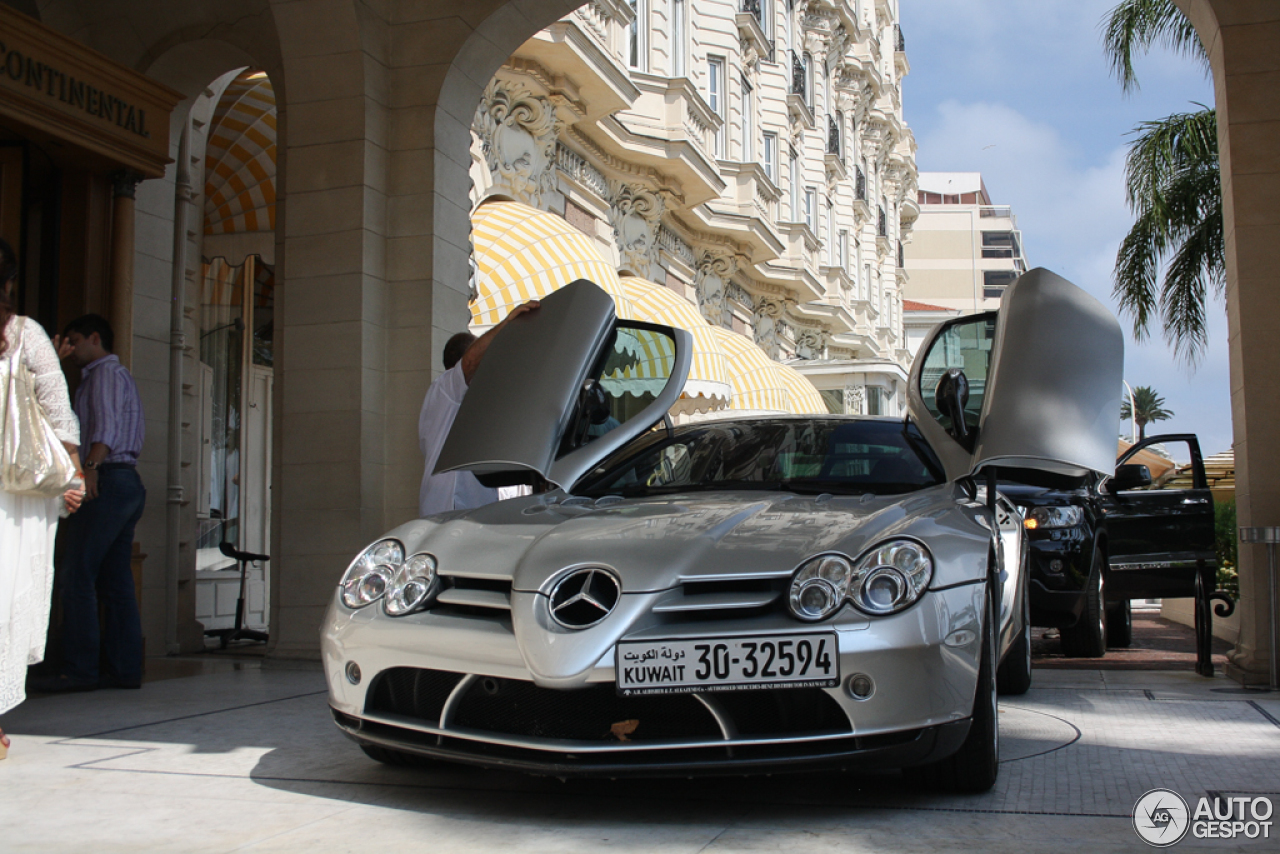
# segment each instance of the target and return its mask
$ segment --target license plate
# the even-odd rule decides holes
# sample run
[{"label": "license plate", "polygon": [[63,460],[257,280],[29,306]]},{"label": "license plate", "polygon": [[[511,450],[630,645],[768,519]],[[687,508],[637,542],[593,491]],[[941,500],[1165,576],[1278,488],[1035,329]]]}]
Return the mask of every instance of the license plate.
[{"label": "license plate", "polygon": [[836,687],[839,683],[838,647],[835,632],[757,636],[714,637],[685,640],[619,641],[616,650],[616,689],[621,696],[763,689],[781,687]]}]

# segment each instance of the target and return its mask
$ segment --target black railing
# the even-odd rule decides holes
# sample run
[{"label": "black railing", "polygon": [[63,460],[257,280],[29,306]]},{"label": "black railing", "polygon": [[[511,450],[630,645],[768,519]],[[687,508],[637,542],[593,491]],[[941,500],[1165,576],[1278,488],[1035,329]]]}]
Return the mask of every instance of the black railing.
[{"label": "black railing", "polygon": [[828,120],[829,127],[828,131],[827,150],[827,154],[840,155],[840,128],[835,118],[829,115]]},{"label": "black railing", "polygon": [[897,248],[897,256],[898,260],[897,264],[898,268],[905,268],[904,257],[904,249],[902,241],[898,241]]},{"label": "black railing", "polygon": [[806,75],[804,66],[798,53],[793,50],[790,51],[791,57],[792,75],[790,93],[804,97],[806,93]]},{"label": "black railing", "polygon": [[758,21],[762,20],[762,5],[761,0],[742,0],[742,11],[753,14]]},{"label": "black railing", "polygon": [[895,25],[895,50],[898,52],[905,52],[905,39],[900,25]]},{"label": "black railing", "polygon": [[882,237],[887,237],[887,215],[884,207],[882,205],[878,210],[878,234]]},{"label": "black railing", "polygon": [[866,200],[866,177],[861,167],[856,167],[855,186],[855,198],[858,200]]}]

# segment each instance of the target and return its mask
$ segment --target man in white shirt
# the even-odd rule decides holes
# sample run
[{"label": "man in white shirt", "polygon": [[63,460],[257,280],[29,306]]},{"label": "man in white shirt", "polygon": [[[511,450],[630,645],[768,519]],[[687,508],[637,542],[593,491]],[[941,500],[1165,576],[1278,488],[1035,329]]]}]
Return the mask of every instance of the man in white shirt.
[{"label": "man in white shirt", "polygon": [[432,383],[425,397],[419,417],[419,441],[425,460],[425,468],[419,496],[419,512],[421,517],[453,510],[474,508],[498,500],[498,491],[481,485],[472,472],[462,471],[433,474],[439,455],[469,384],[493,338],[511,319],[538,307],[539,303],[533,299],[513,309],[503,321],[478,338],[466,332],[455,335],[447,342],[443,356],[445,371]]}]

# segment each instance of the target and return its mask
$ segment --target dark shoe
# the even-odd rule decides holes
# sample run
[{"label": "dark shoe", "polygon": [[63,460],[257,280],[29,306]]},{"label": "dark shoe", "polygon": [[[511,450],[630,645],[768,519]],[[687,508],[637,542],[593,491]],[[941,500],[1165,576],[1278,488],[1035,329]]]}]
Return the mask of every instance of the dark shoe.
[{"label": "dark shoe", "polygon": [[109,689],[141,689],[141,681],[127,681],[111,676],[103,676],[98,683],[98,688]]},{"label": "dark shoe", "polygon": [[55,675],[34,678],[29,680],[27,686],[28,692],[46,694],[95,691],[99,686],[99,681],[75,681],[64,675]]}]

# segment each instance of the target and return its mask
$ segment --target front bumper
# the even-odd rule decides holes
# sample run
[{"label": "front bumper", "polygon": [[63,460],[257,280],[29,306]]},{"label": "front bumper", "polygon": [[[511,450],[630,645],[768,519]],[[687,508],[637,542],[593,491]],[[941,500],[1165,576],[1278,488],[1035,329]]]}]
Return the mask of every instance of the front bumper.
[{"label": "front bumper", "polygon": [[[572,688],[537,676],[527,666],[509,621],[427,614],[389,619],[375,606],[354,613],[335,603],[326,621],[322,652],[337,726],[358,742],[441,759],[556,776],[772,773],[814,767],[900,767],[934,761],[958,749],[968,729],[978,670],[984,585],[977,583],[927,593],[916,605],[899,614],[873,620],[836,618],[815,628],[837,630],[841,684],[834,688],[787,688],[621,698],[614,691],[613,644],[602,650],[597,662]],[[771,613],[760,617],[647,626],[624,637],[662,639],[793,633],[804,627],[783,613]],[[875,688],[867,699],[855,699],[847,689],[854,674],[869,676]],[[363,676],[356,685],[345,676],[347,663],[356,662]],[[619,735],[610,725],[633,722],[638,726]]]}]

